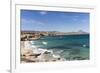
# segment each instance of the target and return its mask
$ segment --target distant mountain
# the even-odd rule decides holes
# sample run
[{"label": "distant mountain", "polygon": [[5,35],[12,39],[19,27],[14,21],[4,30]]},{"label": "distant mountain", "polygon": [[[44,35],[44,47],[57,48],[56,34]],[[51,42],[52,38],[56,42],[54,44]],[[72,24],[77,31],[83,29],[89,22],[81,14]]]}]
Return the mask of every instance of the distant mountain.
[{"label": "distant mountain", "polygon": [[84,34],[88,34],[90,33],[80,30],[76,32],[66,32],[66,35],[80,35]]}]

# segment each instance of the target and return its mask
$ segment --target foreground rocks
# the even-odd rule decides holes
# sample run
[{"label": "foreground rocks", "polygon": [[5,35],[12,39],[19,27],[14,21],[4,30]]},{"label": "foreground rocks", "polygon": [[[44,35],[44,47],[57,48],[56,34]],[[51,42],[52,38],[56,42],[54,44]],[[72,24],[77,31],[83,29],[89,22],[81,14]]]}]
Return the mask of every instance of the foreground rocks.
[{"label": "foreground rocks", "polygon": [[31,46],[29,41],[25,42],[27,41],[21,41],[21,62],[23,63],[36,62],[47,62],[58,61],[62,61],[66,60],[62,58],[58,55],[55,55],[53,52],[53,51],[48,50],[35,47],[36,46],[32,47],[31,48],[32,44]]},{"label": "foreground rocks", "polygon": [[35,52],[32,50],[27,49],[23,49],[22,51],[21,49],[21,61],[22,63],[26,62],[24,63],[33,62],[46,62],[59,61],[63,61],[65,59],[63,59],[59,56],[57,56],[53,54],[49,51],[45,51],[40,53],[41,52],[37,53],[33,53]]}]

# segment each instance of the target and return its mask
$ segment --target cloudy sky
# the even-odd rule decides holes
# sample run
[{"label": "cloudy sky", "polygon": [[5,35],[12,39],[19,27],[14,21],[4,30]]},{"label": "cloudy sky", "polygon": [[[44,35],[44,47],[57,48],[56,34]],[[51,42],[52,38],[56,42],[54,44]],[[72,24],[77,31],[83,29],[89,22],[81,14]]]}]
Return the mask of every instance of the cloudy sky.
[{"label": "cloudy sky", "polygon": [[84,13],[80,12],[82,13],[76,12],[64,12],[48,11],[44,11],[28,10],[21,10],[21,30],[25,30],[32,31],[32,30],[37,31],[54,31],[69,32],[82,30],[88,32],[89,32],[89,13]]}]

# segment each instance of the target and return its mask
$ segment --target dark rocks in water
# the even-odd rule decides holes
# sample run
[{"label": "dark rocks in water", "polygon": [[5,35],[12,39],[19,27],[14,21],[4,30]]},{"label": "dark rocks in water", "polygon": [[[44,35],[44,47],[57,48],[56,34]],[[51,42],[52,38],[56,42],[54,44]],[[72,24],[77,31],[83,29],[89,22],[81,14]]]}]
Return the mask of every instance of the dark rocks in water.
[{"label": "dark rocks in water", "polygon": [[61,60],[61,58],[58,58],[58,60]]},{"label": "dark rocks in water", "polygon": [[84,58],[80,56],[75,56],[77,57],[68,57],[65,59],[70,61],[71,59],[72,61],[77,60],[87,60],[87,58]]},{"label": "dark rocks in water", "polygon": [[41,53],[37,53],[39,54],[32,54],[29,56],[33,56],[37,57],[41,55]]},{"label": "dark rocks in water", "polygon": [[73,57],[73,60],[86,60],[86,58],[78,57]]},{"label": "dark rocks in water", "polygon": [[47,51],[45,51],[44,54],[51,54],[51,52]]}]

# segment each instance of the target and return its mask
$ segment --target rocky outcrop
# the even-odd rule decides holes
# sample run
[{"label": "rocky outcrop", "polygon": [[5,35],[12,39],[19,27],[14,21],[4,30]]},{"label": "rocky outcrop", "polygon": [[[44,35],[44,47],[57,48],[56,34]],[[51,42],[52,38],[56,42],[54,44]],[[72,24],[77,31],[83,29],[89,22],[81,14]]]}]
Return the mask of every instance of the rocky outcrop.
[{"label": "rocky outcrop", "polygon": [[59,56],[53,56],[55,55],[50,52],[45,51],[44,53],[33,53],[33,51],[27,50],[23,50],[25,51],[21,52],[21,62],[25,63],[24,62],[26,63],[31,62],[45,62],[58,61],[63,61],[65,59],[63,59]]},{"label": "rocky outcrop", "polygon": [[[29,62],[53,62],[53,61],[64,61],[64,59],[62,58],[59,55],[54,55],[53,52],[45,49],[35,48],[35,47],[33,49],[30,49],[28,47],[26,48],[25,46],[21,48],[21,61],[22,63],[29,63]],[[23,43],[24,44],[24,43]],[[28,49],[27,48],[28,48]]]}]

